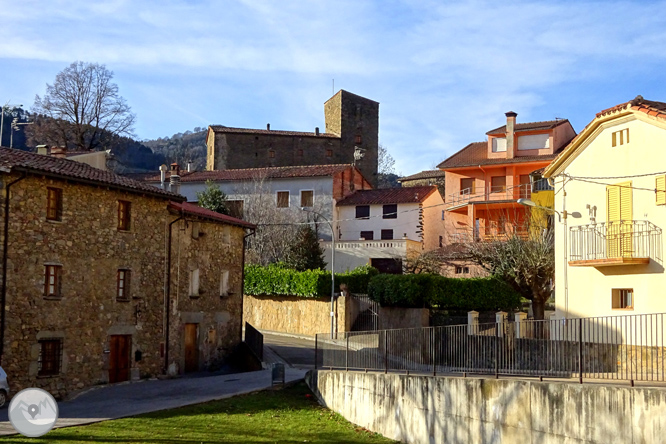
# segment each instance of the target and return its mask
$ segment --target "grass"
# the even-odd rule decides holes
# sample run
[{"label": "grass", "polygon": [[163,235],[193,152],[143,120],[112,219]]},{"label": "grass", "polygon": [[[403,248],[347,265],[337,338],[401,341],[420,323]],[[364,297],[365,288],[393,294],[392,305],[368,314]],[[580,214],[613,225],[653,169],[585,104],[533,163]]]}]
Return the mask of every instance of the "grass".
[{"label": "grass", "polygon": [[319,405],[307,386],[303,382],[283,390],[260,392],[197,405],[78,427],[56,429],[41,438],[31,439],[18,435],[0,439],[0,443],[40,443],[49,442],[80,443],[93,443],[108,442],[112,443],[151,444],[177,443],[181,444],[220,443],[359,443],[391,443],[395,442],[350,423],[341,416]]}]

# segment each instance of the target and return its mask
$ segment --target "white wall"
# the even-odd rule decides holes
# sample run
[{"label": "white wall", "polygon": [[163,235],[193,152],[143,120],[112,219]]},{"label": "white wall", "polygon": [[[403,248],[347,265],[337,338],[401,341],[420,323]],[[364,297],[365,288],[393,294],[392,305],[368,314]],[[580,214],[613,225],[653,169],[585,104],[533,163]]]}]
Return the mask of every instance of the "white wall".
[{"label": "white wall", "polygon": [[356,206],[352,205],[346,206],[339,206],[336,208],[338,231],[340,235],[338,240],[344,241],[359,240],[361,231],[373,231],[375,240],[381,239],[381,229],[393,229],[393,235],[395,239],[402,239],[405,233],[408,239],[419,242],[423,239],[416,233],[419,222],[419,203],[409,203],[407,204],[398,204],[398,213],[396,219],[383,219],[383,205],[370,205],[370,219],[356,219]]}]

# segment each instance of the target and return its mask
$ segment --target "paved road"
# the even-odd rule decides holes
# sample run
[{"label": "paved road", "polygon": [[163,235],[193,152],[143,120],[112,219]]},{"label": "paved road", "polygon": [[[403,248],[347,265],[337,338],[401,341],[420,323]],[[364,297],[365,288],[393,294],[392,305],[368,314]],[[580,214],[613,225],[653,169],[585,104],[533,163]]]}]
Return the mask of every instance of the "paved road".
[{"label": "paved road", "polygon": [[314,368],[314,359],[315,355],[314,348],[315,343],[314,340],[302,337],[295,337],[273,334],[269,332],[261,332],[264,336],[264,359],[266,363],[278,362],[282,362],[292,367],[302,369],[307,369]]},{"label": "paved road", "polygon": [[[166,380],[155,380],[109,385],[92,390],[71,401],[58,403],[59,417],[56,427],[80,425],[194,404],[220,399],[264,389],[271,387],[271,370],[217,376],[185,378]],[[6,407],[0,411],[0,435],[7,435],[16,433],[8,420]],[[295,381],[304,377],[306,370],[286,368],[286,382]]]}]

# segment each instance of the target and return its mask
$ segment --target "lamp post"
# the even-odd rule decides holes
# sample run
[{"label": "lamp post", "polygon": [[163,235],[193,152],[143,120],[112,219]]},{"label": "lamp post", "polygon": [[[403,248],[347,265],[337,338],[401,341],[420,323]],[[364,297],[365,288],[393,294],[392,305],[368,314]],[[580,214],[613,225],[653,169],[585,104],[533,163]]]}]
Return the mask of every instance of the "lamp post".
[{"label": "lamp post", "polygon": [[331,230],[332,238],[331,261],[331,305],[330,312],[331,322],[330,339],[332,340],[334,335],[335,325],[335,314],[334,310],[335,292],[335,279],[334,275],[335,255],[335,234],[332,223],[328,219],[318,212],[313,210],[309,210],[304,207],[300,207],[302,211],[315,214],[325,220],[328,224]]},{"label": "lamp post", "polygon": [[568,213],[565,209],[562,214],[555,209],[538,205],[530,199],[523,198],[517,199],[517,203],[526,206],[552,212],[558,215],[559,222],[561,222],[563,217],[566,221]]}]

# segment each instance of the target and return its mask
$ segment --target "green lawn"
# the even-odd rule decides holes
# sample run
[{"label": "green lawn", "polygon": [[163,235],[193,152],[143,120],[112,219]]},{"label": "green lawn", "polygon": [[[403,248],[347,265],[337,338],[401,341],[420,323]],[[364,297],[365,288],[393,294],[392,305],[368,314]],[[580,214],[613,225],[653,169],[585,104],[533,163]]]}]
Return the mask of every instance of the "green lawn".
[{"label": "green lawn", "polygon": [[142,443],[153,444],[176,443],[184,444],[219,443],[389,443],[395,442],[351,424],[341,416],[320,406],[304,382],[283,390],[261,392],[198,405],[79,427],[57,429],[40,438],[28,439],[19,435],[0,439],[0,443],[33,443],[41,442],[94,443],[104,442],[137,444]]}]

